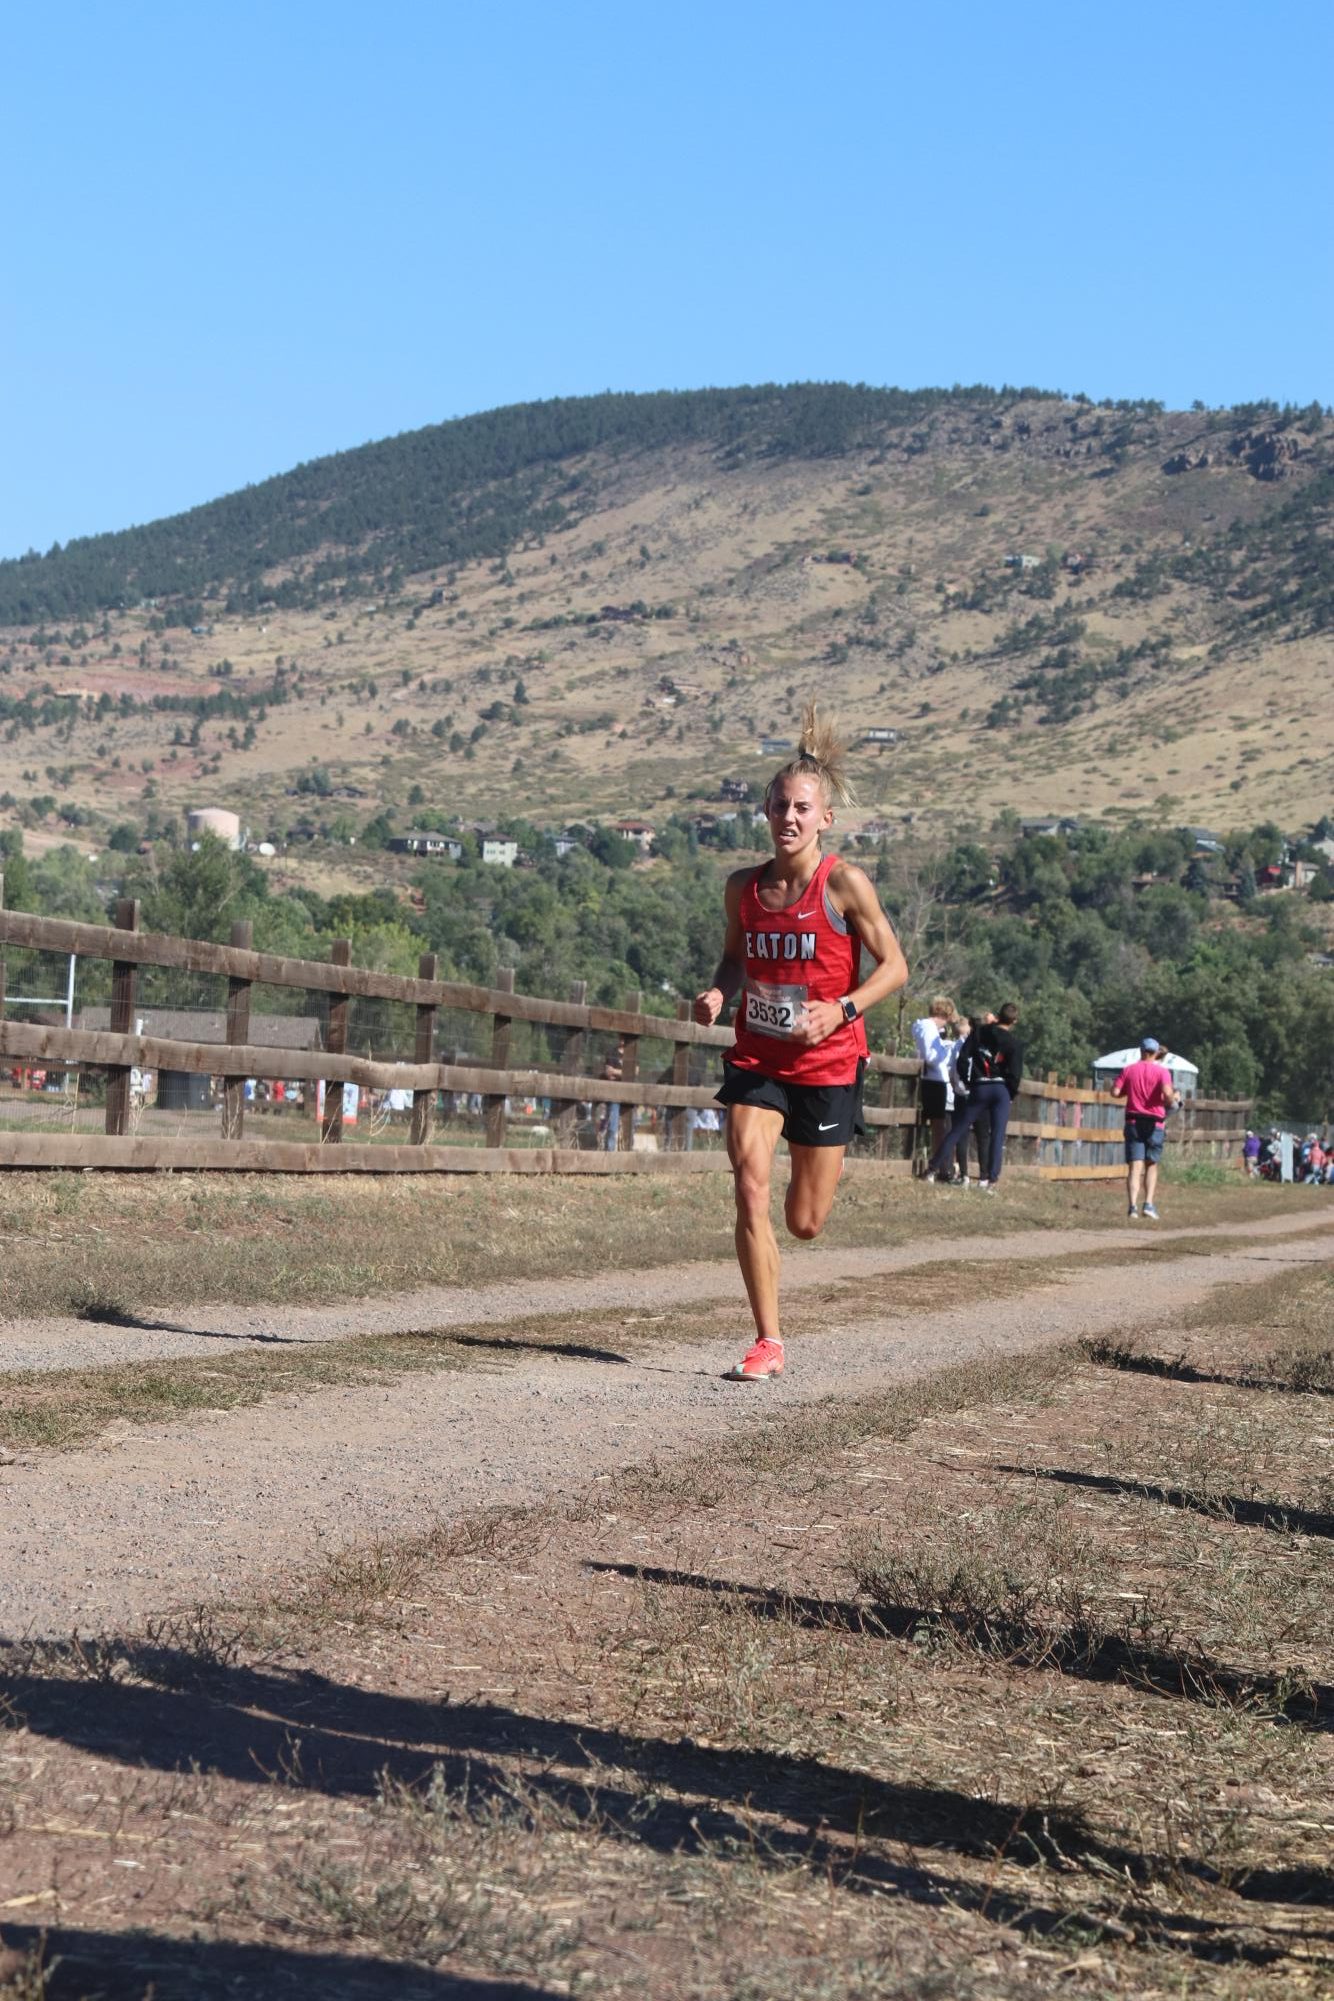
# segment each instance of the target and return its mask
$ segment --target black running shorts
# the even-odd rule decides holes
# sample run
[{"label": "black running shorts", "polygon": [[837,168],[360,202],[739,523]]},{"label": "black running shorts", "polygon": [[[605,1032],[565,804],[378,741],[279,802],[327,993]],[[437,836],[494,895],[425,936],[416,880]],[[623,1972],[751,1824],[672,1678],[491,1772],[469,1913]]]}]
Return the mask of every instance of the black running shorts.
[{"label": "black running shorts", "polygon": [[919,1083],[919,1104],[922,1115],[929,1120],[945,1119],[948,1115],[947,1088],[943,1081],[923,1077]]},{"label": "black running shorts", "polygon": [[724,1059],[724,1080],[715,1100],[722,1105],[747,1104],[775,1110],[783,1114],[783,1135],[791,1145],[847,1147],[853,1137],[866,1131],[862,1115],[864,1062],[859,1062],[855,1080],[845,1084],[804,1084],[772,1078],[760,1072],[738,1067]]}]

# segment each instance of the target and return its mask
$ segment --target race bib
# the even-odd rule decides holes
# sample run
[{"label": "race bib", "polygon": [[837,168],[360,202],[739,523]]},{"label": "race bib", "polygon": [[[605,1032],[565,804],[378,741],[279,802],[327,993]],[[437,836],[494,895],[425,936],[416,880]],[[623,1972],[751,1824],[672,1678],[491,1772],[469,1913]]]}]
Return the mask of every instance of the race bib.
[{"label": "race bib", "polygon": [[798,1022],[807,1005],[808,991],[805,985],[771,985],[750,981],[746,986],[746,1027],[753,1032],[773,1037],[790,1039],[794,1036]]}]

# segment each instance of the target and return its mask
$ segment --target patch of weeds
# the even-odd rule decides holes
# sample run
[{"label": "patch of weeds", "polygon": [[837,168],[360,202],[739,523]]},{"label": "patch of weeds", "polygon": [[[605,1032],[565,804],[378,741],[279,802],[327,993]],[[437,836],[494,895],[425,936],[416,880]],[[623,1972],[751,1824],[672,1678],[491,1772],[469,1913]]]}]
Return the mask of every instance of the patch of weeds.
[{"label": "patch of weeds", "polygon": [[314,1572],[297,1577],[291,1588],[278,1588],[256,1602],[255,1615],[274,1636],[287,1631],[294,1623],[309,1632],[335,1619],[353,1624],[384,1617],[386,1611],[417,1588],[424,1573],[451,1562],[493,1559],[519,1550],[532,1554],[546,1538],[555,1536],[573,1511],[548,1502],[526,1508],[482,1508],[457,1522],[437,1524],[409,1538],[350,1545],[327,1558]]},{"label": "patch of weeds", "polygon": [[1273,1380],[1268,1386],[1285,1388],[1298,1393],[1334,1395],[1334,1346],[1314,1349],[1285,1348],[1277,1351],[1268,1358],[1267,1373]]},{"label": "patch of weeds", "polygon": [[1095,1682],[1116,1682],[1226,1710],[1325,1727],[1334,1714],[1334,1689],[1293,1668],[1266,1674],[1221,1664],[1180,1633],[1163,1594],[1135,1593],[1129,1608],[1110,1616],[1100,1603],[1105,1566],[1092,1538],[1070,1530],[1059,1507],[1044,1514],[1028,1508],[997,1511],[982,1534],[976,1521],[961,1526],[945,1515],[915,1525],[893,1542],[878,1534],[850,1546],[847,1568],[885,1634],[924,1649],[974,1654],[1026,1670],[1044,1670]]},{"label": "patch of weeds", "polygon": [[1173,1164],[1170,1172],[1164,1171],[1164,1180],[1178,1186],[1205,1188],[1221,1188],[1236,1185],[1236,1169],[1212,1159],[1195,1159],[1180,1165]]},{"label": "patch of weeds", "polygon": [[75,1214],[83,1207],[89,1196],[89,1187],[83,1175],[57,1171],[48,1176],[45,1190],[56,1213],[63,1217]]},{"label": "patch of weeds", "polygon": [[438,1765],[423,1788],[415,1789],[387,1779],[382,1782],[361,1858],[343,1865],[316,1853],[234,1881],[228,1907],[276,1934],[318,1944],[355,1943],[384,1957],[431,1967],[456,1954],[473,1967],[494,1974],[545,1977],[580,1943],[576,1927],[551,1922],[527,1891],[526,1879],[537,1874],[530,1836],[550,1828],[549,1808],[516,1780],[495,1790],[450,1785]]},{"label": "patch of weeds", "polygon": [[[23,1951],[15,1963],[6,1966],[0,1956],[0,2001],[47,2001],[50,1977],[58,1967],[59,1961],[48,1963],[45,1949],[43,1945]],[[3,1944],[0,1940],[0,1955],[3,1955]]]},{"label": "patch of weeds", "polygon": [[1302,1395],[1334,1395],[1334,1349],[1289,1347],[1274,1351],[1256,1365],[1239,1364],[1234,1373],[1200,1368],[1186,1360],[1184,1350],[1171,1357],[1154,1353],[1138,1346],[1102,1337],[1081,1339],[1078,1345],[1083,1357],[1093,1365],[1185,1383],[1214,1384],[1252,1390],[1264,1390]]},{"label": "patch of weeds", "polygon": [[[96,1436],[112,1422],[146,1425],[197,1411],[225,1411],[251,1407],[271,1395],[315,1392],[327,1387],[368,1387],[405,1374],[454,1370],[470,1366],[467,1356],[428,1336],[386,1335],[304,1344],[281,1341],[202,1359],[187,1358],[86,1369],[17,1371],[5,1376],[5,1397],[0,1412],[0,1445],[68,1449]],[[111,1321],[115,1311],[104,1301],[83,1317]]]},{"label": "patch of weeds", "polygon": [[237,1667],[247,1652],[248,1635],[221,1627],[205,1607],[197,1607],[188,1613],[147,1621],[142,1638],[124,1648],[124,1657],[134,1676],[161,1688],[180,1691],[208,1686],[211,1681]]},{"label": "patch of weeds", "polygon": [[[222,1627],[208,1609],[198,1606],[191,1612],[148,1621],[141,1634],[134,1637],[73,1635],[67,1640],[30,1640],[5,1648],[3,1672],[17,1676],[32,1675],[72,1683],[88,1683],[104,1686],[133,1682],[173,1691],[201,1688],[238,1665],[247,1654],[249,1635]],[[0,1697],[0,1718],[3,1722],[3,1701]]]},{"label": "patch of weeds", "polygon": [[[1046,1982],[1063,1967],[1040,1974],[1036,1968],[1016,1967],[1011,1977],[989,1968],[976,1977],[958,1964],[945,1971],[912,1971],[863,1954],[848,1962],[840,1953],[838,1965],[822,1969],[808,1961],[775,1958],[757,1968],[753,1964],[721,1987],[713,1983],[688,1988],[689,2001],[772,2001],[781,1994],[785,2001],[1030,2001],[1035,1993],[1052,1991]],[[1068,1982],[1058,1991],[1069,1991]]]},{"label": "patch of weeds", "polygon": [[88,1283],[75,1286],[69,1297],[69,1310],[73,1318],[96,1324],[122,1325],[131,1318],[131,1309],[127,1300],[122,1294]]},{"label": "patch of weeds", "polygon": [[912,1636],[920,1646],[945,1641],[996,1657],[1011,1658],[1017,1651],[1043,1659],[1058,1648],[1066,1655],[1096,1649],[1107,1634],[1093,1604],[1095,1560],[1090,1536],[1075,1529],[1065,1506],[1014,1508],[989,1523],[984,1537],[975,1526],[937,1519],[916,1529],[909,1541],[889,1542],[881,1533],[851,1546],[848,1566],[859,1591],[869,1598],[874,1612],[901,1627],[906,1612],[919,1614]]},{"label": "patch of weeds", "polygon": [[[966,1409],[1022,1402],[1042,1403],[1070,1374],[1077,1355],[1073,1347],[1064,1347],[949,1366],[852,1403],[834,1398],[795,1412],[755,1434],[731,1441],[728,1463],[752,1473],[777,1471],[793,1465],[829,1468],[828,1480],[840,1483],[844,1476],[833,1455],[865,1439],[904,1440],[924,1422]],[[700,1455],[706,1462],[717,1454]]]}]

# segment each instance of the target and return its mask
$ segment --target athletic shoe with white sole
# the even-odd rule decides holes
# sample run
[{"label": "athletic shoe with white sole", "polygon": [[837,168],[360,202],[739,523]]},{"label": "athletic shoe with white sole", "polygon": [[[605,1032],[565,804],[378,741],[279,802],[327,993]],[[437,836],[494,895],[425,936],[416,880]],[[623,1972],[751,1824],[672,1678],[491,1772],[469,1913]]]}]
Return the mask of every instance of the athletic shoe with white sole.
[{"label": "athletic shoe with white sole", "polygon": [[782,1374],[784,1366],[783,1341],[761,1336],[747,1352],[742,1361],[725,1372],[724,1380],[739,1381],[765,1380]]},{"label": "athletic shoe with white sole", "polygon": [[1144,1206],[1143,1213],[1144,1218],[1156,1221],[1160,1220],[1159,1213],[1155,1205],[1147,1202]]},{"label": "athletic shoe with white sole", "polygon": [[1139,1220],[1139,1210],[1135,1204],[1131,1204],[1128,1208],[1127,1215],[1128,1220]]}]

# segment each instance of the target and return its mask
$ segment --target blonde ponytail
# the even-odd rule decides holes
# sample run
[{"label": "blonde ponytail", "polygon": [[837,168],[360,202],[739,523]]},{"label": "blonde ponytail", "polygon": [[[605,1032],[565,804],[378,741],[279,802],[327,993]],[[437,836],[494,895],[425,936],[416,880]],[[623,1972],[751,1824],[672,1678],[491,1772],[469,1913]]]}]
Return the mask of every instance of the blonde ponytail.
[{"label": "blonde ponytail", "polygon": [[803,709],[796,753],[770,780],[765,793],[766,811],[774,787],[780,779],[813,776],[819,783],[826,805],[855,803],[855,793],[846,771],[847,746],[841,741],[834,722],[820,714],[817,704],[809,701]]}]

